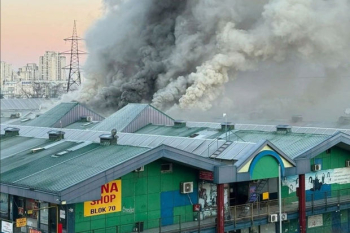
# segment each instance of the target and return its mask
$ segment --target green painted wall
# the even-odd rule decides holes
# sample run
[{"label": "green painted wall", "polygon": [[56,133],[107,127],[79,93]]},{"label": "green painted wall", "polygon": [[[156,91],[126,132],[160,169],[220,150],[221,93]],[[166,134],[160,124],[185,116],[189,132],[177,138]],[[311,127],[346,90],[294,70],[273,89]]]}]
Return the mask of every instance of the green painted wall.
[{"label": "green painted wall", "polygon": [[[323,216],[323,226],[315,227],[311,228],[307,228],[307,233],[319,233],[340,232],[349,232],[349,223],[348,225],[349,219],[349,210],[341,210],[341,211],[337,213],[339,219],[337,221],[334,213],[324,213]],[[308,223],[307,221],[307,225],[308,227]],[[307,220],[308,222],[308,217]]]},{"label": "green painted wall", "polygon": [[[299,223],[298,219],[291,219],[287,221],[283,221],[282,224],[282,232],[286,232],[288,233],[295,232],[299,232]],[[280,228],[279,227],[279,223],[276,224],[276,229]]]},{"label": "green painted wall", "polygon": [[346,160],[350,160],[350,152],[338,147],[333,147],[332,149],[331,147],[330,153],[328,153],[324,152],[314,158],[310,160],[311,165],[314,164],[316,159],[322,159],[322,170],[332,169],[337,168],[342,168],[345,166],[345,162]]},{"label": "green painted wall", "polygon": [[[103,232],[116,232],[117,227],[120,232],[132,232],[136,222],[144,222],[144,229],[150,228],[159,227],[159,220],[161,217],[161,193],[163,192],[179,190],[180,184],[182,182],[194,181],[194,190],[197,190],[197,183],[198,171],[173,163],[173,172],[169,173],[161,173],[161,164],[170,163],[160,160],[147,165],[144,172],[132,172],[122,177],[122,211],[120,212],[94,216],[90,217],[84,217],[83,210],[83,203],[75,204],[75,232],[90,232],[94,229],[94,233]],[[174,215],[174,224],[186,221],[193,221],[194,214],[192,209],[192,205],[174,207],[173,211]]]},{"label": "green painted wall", "polygon": [[274,177],[278,177],[278,162],[274,157],[270,156],[263,156],[263,157],[259,159],[254,168],[253,174],[251,179],[253,180],[270,178]]},{"label": "green painted wall", "polygon": [[[310,160],[310,164],[312,165],[321,161],[322,165],[322,170],[333,169],[340,168],[344,168],[345,166],[345,162],[346,160],[350,160],[350,152],[341,148],[337,147],[332,147],[329,153],[324,152],[314,158]],[[332,191],[344,189],[349,189],[350,187],[350,183],[346,184],[333,184],[331,185],[331,189]]]},{"label": "green painted wall", "polygon": [[[349,210],[341,210],[339,214],[338,212],[340,218],[340,222],[334,219],[334,213],[324,213],[322,217],[323,217],[323,226],[308,228],[308,223],[309,217],[307,217],[306,228],[307,226],[307,233],[320,233],[341,232],[349,232],[349,224],[348,226],[349,218]],[[282,232],[299,232],[299,223],[298,219],[290,219],[290,220],[282,222]],[[338,231],[334,231],[334,227],[338,229]]]}]

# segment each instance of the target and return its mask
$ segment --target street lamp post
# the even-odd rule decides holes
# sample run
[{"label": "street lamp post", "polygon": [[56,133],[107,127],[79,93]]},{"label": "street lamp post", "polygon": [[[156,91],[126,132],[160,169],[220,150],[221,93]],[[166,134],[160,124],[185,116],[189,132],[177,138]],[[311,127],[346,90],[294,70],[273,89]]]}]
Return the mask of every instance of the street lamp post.
[{"label": "street lamp post", "polygon": [[278,168],[278,181],[279,185],[278,183],[279,193],[279,232],[282,233],[282,211],[281,194],[281,166],[279,163]]},{"label": "street lamp post", "polygon": [[227,120],[227,114],[225,113],[223,113],[223,117],[225,118],[225,136],[227,142],[227,123],[228,125]]}]

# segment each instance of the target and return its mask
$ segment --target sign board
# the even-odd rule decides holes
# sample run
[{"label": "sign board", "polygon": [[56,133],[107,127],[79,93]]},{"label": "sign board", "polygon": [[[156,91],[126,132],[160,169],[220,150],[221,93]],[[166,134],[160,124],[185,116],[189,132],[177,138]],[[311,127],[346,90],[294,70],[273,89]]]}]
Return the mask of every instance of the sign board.
[{"label": "sign board", "polygon": [[308,228],[319,227],[319,226],[323,226],[323,215],[321,214],[319,215],[309,216],[308,219]]},{"label": "sign board", "polygon": [[42,233],[42,231],[34,229],[29,229],[29,233]]},{"label": "sign board", "polygon": [[121,195],[122,189],[121,184],[121,180],[115,180],[113,181],[108,183],[102,186],[101,187],[101,198],[100,200],[84,202],[84,216],[92,216],[117,212],[121,211]]},{"label": "sign board", "polygon": [[20,218],[16,219],[16,227],[22,227],[26,226],[27,222],[27,219],[25,218]]},{"label": "sign board", "polygon": [[263,192],[262,195],[262,200],[268,200],[269,198],[269,192]]},{"label": "sign board", "polygon": [[60,217],[61,219],[65,219],[65,210],[60,210]]},{"label": "sign board", "polygon": [[214,180],[214,177],[213,172],[207,171],[200,171],[199,174],[199,179],[203,180],[207,180],[212,181]]},{"label": "sign board", "polygon": [[[313,191],[317,190],[321,190],[320,189],[322,185],[341,184],[346,184],[350,183],[350,169],[348,168],[337,168],[335,169],[321,170],[321,171],[309,173],[305,174],[305,189]],[[288,186],[289,188],[289,193],[297,192],[296,191],[296,190],[299,186],[299,179],[298,174],[294,176],[284,177],[282,181],[282,185],[284,186]]]},{"label": "sign board", "polygon": [[6,233],[13,233],[13,223],[8,222],[4,221],[2,221],[1,228],[1,232]]}]

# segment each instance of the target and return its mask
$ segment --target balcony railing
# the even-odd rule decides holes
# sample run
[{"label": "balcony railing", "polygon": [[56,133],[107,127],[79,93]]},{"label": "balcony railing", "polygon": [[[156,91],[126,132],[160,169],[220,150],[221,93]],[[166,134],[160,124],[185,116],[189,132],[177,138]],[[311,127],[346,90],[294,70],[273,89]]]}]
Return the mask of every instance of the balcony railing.
[{"label": "balcony railing", "polygon": [[[258,219],[264,217],[266,217],[271,214],[278,213],[279,209],[278,200],[268,200],[270,201],[265,201],[233,206],[229,207],[229,211],[226,212],[228,216],[225,216],[226,221],[232,221],[235,223],[239,221],[244,221]],[[326,211],[328,207],[335,206],[346,203],[350,203],[350,189],[343,189],[341,190],[330,191],[324,192],[319,192],[317,191],[312,194],[306,196],[306,210],[314,211],[316,209],[324,208]],[[282,212],[285,213],[297,212],[299,208],[299,204],[298,197],[291,197],[287,198],[282,198]]]}]

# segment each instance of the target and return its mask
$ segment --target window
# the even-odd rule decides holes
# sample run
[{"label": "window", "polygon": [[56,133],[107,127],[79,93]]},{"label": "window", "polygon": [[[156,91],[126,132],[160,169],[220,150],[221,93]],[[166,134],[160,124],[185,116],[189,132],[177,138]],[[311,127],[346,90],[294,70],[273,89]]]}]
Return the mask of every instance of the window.
[{"label": "window", "polygon": [[161,167],[161,172],[163,173],[172,172],[172,164],[170,163],[166,163],[168,164],[162,164]]}]

